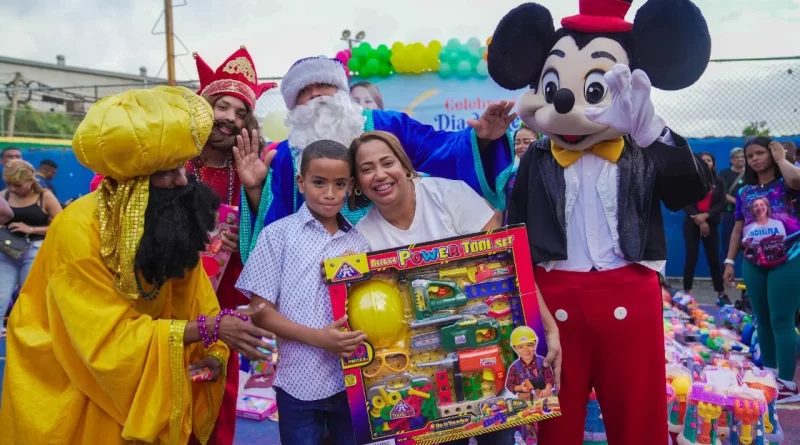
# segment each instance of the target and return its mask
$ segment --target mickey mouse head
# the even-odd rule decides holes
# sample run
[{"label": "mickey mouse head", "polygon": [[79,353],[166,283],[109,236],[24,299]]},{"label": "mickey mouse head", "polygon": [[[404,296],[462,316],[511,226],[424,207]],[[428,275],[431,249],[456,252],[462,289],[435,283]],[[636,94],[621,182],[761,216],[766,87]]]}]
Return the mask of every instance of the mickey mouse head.
[{"label": "mickey mouse head", "polygon": [[[595,107],[609,108],[613,99],[609,89],[626,85],[608,85],[608,73],[618,74],[631,85],[630,70],[642,70],[654,87],[666,90],[678,90],[689,86],[698,80],[707,67],[710,56],[710,38],[707,25],[699,9],[690,0],[650,0],[639,9],[632,24],[623,19],[631,6],[631,0],[580,0],[580,14],[562,19],[562,28],[556,31],[549,10],[535,3],[526,3],[512,10],[502,19],[494,33],[488,55],[489,74],[498,85],[512,91],[528,87],[518,102],[518,113],[525,124],[546,135],[563,148],[579,151],[624,134],[620,129],[588,119],[585,110]],[[642,81],[642,74],[634,73],[634,81]]]}]

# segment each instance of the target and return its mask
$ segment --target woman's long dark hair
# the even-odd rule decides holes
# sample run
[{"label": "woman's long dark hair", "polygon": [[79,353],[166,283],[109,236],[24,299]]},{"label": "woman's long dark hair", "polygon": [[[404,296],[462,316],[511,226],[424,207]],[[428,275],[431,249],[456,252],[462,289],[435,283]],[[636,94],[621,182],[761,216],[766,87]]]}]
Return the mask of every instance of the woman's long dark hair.
[{"label": "woman's long dark hair", "polygon": [[756,185],[760,184],[758,173],[754,170],[752,168],[747,160],[747,150],[749,146],[756,145],[766,148],[770,158],[773,163],[772,167],[775,173],[775,179],[782,178],[782,174],[776,162],[775,163],[769,148],[770,143],[774,141],[772,138],[764,136],[759,136],[748,140],[744,146],[745,157],[746,159],[744,175],[744,182],[748,185]]},{"label": "woman's long dark hair", "polygon": [[698,153],[698,157],[708,156],[708,157],[712,159],[712,165],[713,163],[712,172],[715,176],[717,172],[716,169],[716,160],[714,156],[714,155],[709,152],[700,152],[702,153]]}]

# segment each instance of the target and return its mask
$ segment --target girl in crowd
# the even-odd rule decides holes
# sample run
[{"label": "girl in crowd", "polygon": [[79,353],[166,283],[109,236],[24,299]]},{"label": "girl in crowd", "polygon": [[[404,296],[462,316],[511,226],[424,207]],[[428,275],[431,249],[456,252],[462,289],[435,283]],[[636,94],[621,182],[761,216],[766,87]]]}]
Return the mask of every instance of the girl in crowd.
[{"label": "girl in crowd", "polygon": [[760,349],[765,367],[777,374],[779,390],[777,403],[788,403],[800,401],[800,392],[793,381],[798,355],[798,335],[794,325],[794,318],[800,304],[800,244],[797,240],[800,233],[800,223],[792,207],[792,200],[800,196],[800,169],[786,160],[784,146],[768,137],[756,137],[745,145],[746,164],[744,177],[745,185],[736,198],[736,220],[725,265],[724,279],[732,288],[734,284],[733,260],[742,247],[744,259],[742,273],[756,318]]},{"label": "girl in crowd", "polygon": [[[704,199],[684,209],[685,215],[683,230],[686,252],[684,275],[684,292],[691,293],[699,251],[699,243],[702,242],[714,287],[718,294],[719,301],[730,305],[730,301],[725,293],[725,287],[723,283],[721,265],[719,258],[719,227],[721,220],[721,213],[725,210],[726,200],[725,186],[722,177],[716,176],[710,193]],[[716,173],[715,159],[711,153],[700,153],[699,155],[708,165],[712,172]]]},{"label": "girl in crowd", "polygon": [[[350,151],[353,160],[355,181],[354,192],[350,198],[350,208],[364,208],[372,201],[374,205],[357,225],[357,229],[365,236],[373,251],[432,241],[497,228],[498,224],[494,218],[494,211],[479,195],[463,182],[431,177],[421,177],[413,168],[411,162],[396,137],[386,131],[365,132],[351,144]],[[547,335],[548,353],[544,366],[553,365],[557,385],[560,373],[560,346],[556,324],[540,296],[539,303]],[[514,445],[514,429],[508,429],[476,437],[479,444]],[[467,444],[467,439],[452,444]]]},{"label": "girl in crowd", "polygon": [[17,159],[6,163],[3,169],[3,179],[8,188],[0,193],[13,212],[13,216],[3,227],[4,236],[25,240],[27,247],[17,259],[6,253],[0,251],[0,316],[5,316],[13,293],[17,287],[24,284],[33,262],[48,229],[50,222],[62,209],[58,200],[52,192],[43,188],[35,178],[35,170],[31,164],[21,159]]},{"label": "girl in crowd", "polygon": [[381,92],[374,84],[366,81],[364,81],[353,84],[350,88],[351,97],[355,103],[359,104],[363,108],[367,110],[384,109],[384,105]]}]

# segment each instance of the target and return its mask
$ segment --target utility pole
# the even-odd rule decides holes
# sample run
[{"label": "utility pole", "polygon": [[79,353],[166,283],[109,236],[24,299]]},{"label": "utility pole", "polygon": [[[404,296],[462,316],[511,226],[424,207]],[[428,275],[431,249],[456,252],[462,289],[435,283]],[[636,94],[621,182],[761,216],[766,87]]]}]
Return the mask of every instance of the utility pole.
[{"label": "utility pole", "polygon": [[13,89],[11,101],[9,121],[8,122],[8,137],[14,137],[16,114],[18,106],[18,89],[22,76],[20,72],[16,72],[13,82]]},{"label": "utility pole", "polygon": [[169,85],[174,86],[175,84],[174,44],[173,29],[172,0],[164,0],[165,8],[165,29],[167,53],[167,76]]}]

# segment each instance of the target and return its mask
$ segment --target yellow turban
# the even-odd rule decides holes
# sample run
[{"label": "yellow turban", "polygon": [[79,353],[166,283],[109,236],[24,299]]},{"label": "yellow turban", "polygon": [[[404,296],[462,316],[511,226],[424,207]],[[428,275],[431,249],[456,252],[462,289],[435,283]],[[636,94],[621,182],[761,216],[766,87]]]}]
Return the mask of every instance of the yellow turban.
[{"label": "yellow turban", "polygon": [[162,86],[147,90],[132,90],[105,98],[93,105],[76,131],[73,140],[73,149],[79,162],[93,171],[106,177],[96,191],[97,215],[100,223],[101,254],[106,266],[115,273],[115,288],[128,298],[137,299],[142,289],[137,283],[134,262],[144,227],[144,216],[149,196],[149,177],[159,171],[168,171],[180,167],[187,161],[199,155],[210,133],[213,123],[213,111],[207,101],[187,88]]}]

